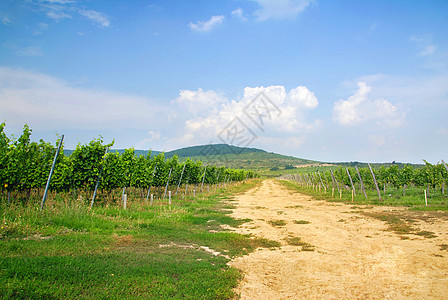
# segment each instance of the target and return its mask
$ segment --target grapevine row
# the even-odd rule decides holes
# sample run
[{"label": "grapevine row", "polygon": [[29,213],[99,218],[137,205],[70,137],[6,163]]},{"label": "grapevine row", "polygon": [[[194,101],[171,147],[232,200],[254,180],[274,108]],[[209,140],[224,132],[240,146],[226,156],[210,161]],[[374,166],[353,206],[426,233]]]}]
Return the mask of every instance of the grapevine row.
[{"label": "grapevine row", "polygon": [[[201,161],[193,161],[188,158],[185,162],[181,163],[176,155],[166,160],[163,153],[153,157],[149,151],[147,156],[137,156],[133,148],[128,149],[122,154],[106,151],[115,143],[105,144],[101,138],[91,140],[88,144],[78,144],[73,153],[69,156],[64,155],[62,150],[58,155],[56,165],[50,186],[51,191],[66,192],[80,189],[93,191],[100,175],[99,188],[103,191],[110,191],[118,188],[131,187],[144,189],[168,185],[189,184],[215,184],[228,181],[239,181],[257,176],[254,172],[213,166],[204,166]],[[17,139],[9,138],[4,131],[5,123],[1,123],[0,128],[0,190],[10,192],[24,192],[28,194],[33,190],[44,189],[56,151],[54,145],[44,141],[32,142],[30,138],[32,130],[25,124],[22,135]]]},{"label": "grapevine row", "polygon": [[289,174],[280,178],[293,181],[304,187],[324,192],[339,193],[341,196],[343,191],[349,191],[352,195],[352,200],[356,195],[368,198],[366,191],[376,190],[378,194],[378,198],[381,202],[385,196],[397,196],[402,198],[406,196],[407,191],[418,189],[427,195],[436,193],[442,197],[441,199],[446,198],[446,188],[448,181],[448,167],[445,162],[435,164],[431,164],[425,161],[425,165],[420,167],[415,167],[408,165],[401,167],[397,165],[385,166],[375,169],[368,167],[361,168],[353,167],[346,168],[340,167],[336,169],[297,174]]}]

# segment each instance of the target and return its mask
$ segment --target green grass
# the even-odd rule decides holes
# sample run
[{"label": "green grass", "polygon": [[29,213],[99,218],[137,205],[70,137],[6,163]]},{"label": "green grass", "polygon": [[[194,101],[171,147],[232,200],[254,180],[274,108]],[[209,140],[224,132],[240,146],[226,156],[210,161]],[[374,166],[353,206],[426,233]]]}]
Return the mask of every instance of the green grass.
[{"label": "green grass", "polygon": [[412,234],[422,236],[426,238],[433,238],[437,236],[434,233],[429,231],[422,231],[417,228],[416,225],[417,222],[422,220],[427,222],[427,216],[422,216],[417,215],[418,213],[404,211],[402,212],[360,212],[363,214],[370,217],[378,219],[387,223],[388,225],[388,230],[396,233],[400,235],[405,235]]},{"label": "green grass", "polygon": [[286,225],[288,223],[284,220],[269,220],[268,223],[273,226],[276,227],[282,227]]},{"label": "green grass", "polygon": [[[240,272],[226,265],[230,258],[246,254],[260,247],[279,247],[277,242],[239,234],[222,229],[222,225],[237,226],[245,221],[230,218],[228,210],[232,196],[257,185],[259,181],[253,180],[248,183],[209,195],[200,195],[196,198],[176,199],[171,206],[158,204],[153,206],[143,203],[133,203],[128,211],[116,206],[96,206],[90,212],[85,205],[74,203],[68,206],[56,202],[50,203],[42,213],[38,210],[38,203],[26,205],[0,203],[0,294],[2,299],[58,299],[67,298],[98,299],[227,299],[236,297],[233,290],[241,278]],[[218,255],[207,252],[201,246],[213,249]]]},{"label": "green grass", "polygon": [[304,220],[294,220],[294,223],[297,224],[308,224],[311,222]]},{"label": "green grass", "polygon": [[288,245],[297,246],[301,246],[301,250],[304,251],[315,251],[315,246],[312,245],[306,242],[302,241],[300,237],[289,237],[285,239]]}]

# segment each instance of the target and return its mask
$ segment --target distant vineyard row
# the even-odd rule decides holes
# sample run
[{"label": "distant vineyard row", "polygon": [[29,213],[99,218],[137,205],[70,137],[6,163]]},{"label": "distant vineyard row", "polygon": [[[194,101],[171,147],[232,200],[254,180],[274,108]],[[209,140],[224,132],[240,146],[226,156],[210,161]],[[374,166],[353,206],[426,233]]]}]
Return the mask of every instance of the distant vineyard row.
[{"label": "distant vineyard row", "polygon": [[[197,183],[212,184],[228,181],[238,181],[257,176],[254,172],[213,166],[204,166],[202,161],[193,161],[188,159],[183,163],[179,163],[177,155],[165,161],[164,153],[151,157],[150,153],[146,156],[136,156],[133,148],[127,150],[122,154],[105,152],[113,143],[105,145],[100,137],[84,145],[78,144],[71,156],[65,156],[62,151],[59,153],[50,188],[55,191],[67,191],[75,189],[94,189],[100,173],[102,173],[99,188],[103,190],[109,190],[126,187],[148,188],[150,186],[176,185],[180,183],[199,184]],[[31,130],[28,125],[24,125],[23,134],[17,139],[9,138],[4,131],[5,123],[1,123],[0,128],[0,191],[28,191],[45,187],[56,151],[55,147],[50,143],[41,140],[37,143],[30,140]]]},{"label": "distant vineyard row", "polygon": [[[444,161],[435,165],[427,162],[425,166],[417,168],[407,165],[400,167],[395,165],[373,169],[370,166],[362,168],[352,167],[346,168],[340,167],[336,169],[322,172],[319,171],[301,174],[290,174],[283,176],[283,179],[291,180],[303,187],[317,192],[326,193],[330,192],[332,196],[342,198],[344,194],[353,200],[372,199],[376,197],[376,199],[382,201],[386,199],[397,200],[409,200],[409,203],[405,202],[401,204],[415,204],[415,199],[426,199],[430,194],[438,199],[439,204],[444,205],[447,197],[446,188],[448,181],[448,167]],[[422,198],[423,193],[425,198]]]}]

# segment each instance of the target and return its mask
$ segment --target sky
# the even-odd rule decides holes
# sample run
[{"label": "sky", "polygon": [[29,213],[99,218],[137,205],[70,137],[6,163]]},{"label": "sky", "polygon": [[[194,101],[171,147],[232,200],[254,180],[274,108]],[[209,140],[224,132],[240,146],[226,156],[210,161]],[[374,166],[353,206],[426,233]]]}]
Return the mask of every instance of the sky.
[{"label": "sky", "polygon": [[448,157],[448,0],[413,1],[403,0],[206,0],[202,1],[156,0],[0,0],[0,122],[6,122],[5,132],[11,137],[19,137],[25,124],[31,126],[33,140],[43,139],[54,144],[59,136],[65,134],[64,145],[68,150],[102,136],[105,143],[115,141],[114,147],[164,151],[195,145],[221,143],[260,148],[270,152],[329,162],[345,161],[422,163],[422,159],[435,163]]}]

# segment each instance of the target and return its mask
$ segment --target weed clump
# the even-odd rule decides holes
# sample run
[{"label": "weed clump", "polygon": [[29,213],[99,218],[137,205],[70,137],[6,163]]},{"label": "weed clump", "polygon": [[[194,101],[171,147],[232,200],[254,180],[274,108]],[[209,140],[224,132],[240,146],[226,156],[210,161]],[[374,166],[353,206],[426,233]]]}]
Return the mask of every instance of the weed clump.
[{"label": "weed clump", "polygon": [[268,221],[269,224],[275,227],[281,227],[286,225],[288,223],[284,220],[272,220]]}]

